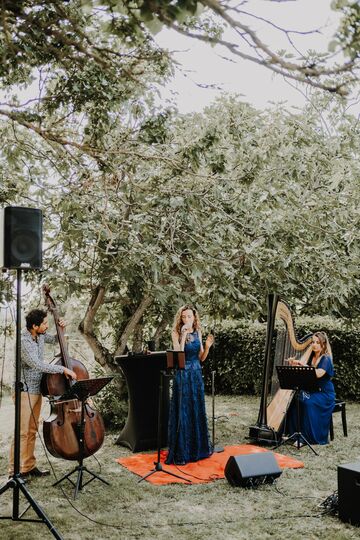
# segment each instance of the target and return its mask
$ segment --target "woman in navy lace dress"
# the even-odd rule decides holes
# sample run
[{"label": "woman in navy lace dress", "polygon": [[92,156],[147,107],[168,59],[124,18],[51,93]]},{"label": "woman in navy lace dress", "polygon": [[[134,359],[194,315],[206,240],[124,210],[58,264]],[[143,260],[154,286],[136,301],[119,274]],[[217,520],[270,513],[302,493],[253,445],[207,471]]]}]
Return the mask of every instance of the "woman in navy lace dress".
[{"label": "woman in navy lace dress", "polygon": [[[313,342],[310,355],[308,359],[298,360],[291,358],[289,360],[290,365],[307,365],[315,367],[316,375],[318,379],[319,390],[314,392],[301,391],[299,397],[300,401],[301,425],[301,432],[310,444],[327,444],[331,418],[335,403],[335,393],[333,384],[331,380],[334,374],[331,348],[327,336],[324,332],[316,332],[313,336]],[[295,406],[292,406],[290,413],[289,432],[296,432],[296,415]]]},{"label": "woman in navy lace dress", "polygon": [[173,392],[170,406],[168,440],[169,449],[166,463],[183,464],[200,460],[209,457],[212,453],[207,424],[201,364],[207,357],[214,340],[212,335],[208,336],[203,348],[200,321],[196,309],[188,305],[180,307],[175,317],[172,333],[173,349],[185,352],[185,369],[177,370],[173,383]]}]

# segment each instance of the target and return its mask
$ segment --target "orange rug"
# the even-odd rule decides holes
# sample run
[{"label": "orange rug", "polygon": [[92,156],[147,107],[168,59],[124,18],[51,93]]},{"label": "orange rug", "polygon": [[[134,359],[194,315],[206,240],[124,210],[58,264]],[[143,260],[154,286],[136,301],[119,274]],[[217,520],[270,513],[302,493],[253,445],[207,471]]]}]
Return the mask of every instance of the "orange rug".
[{"label": "orange rug", "polygon": [[[173,483],[206,483],[218,479],[224,478],[224,472],[225,466],[230,456],[235,456],[239,455],[263,452],[267,452],[268,450],[254,445],[247,444],[232,446],[226,446],[223,452],[214,454],[206,459],[180,466],[164,464],[167,455],[167,451],[161,451],[160,460],[164,469],[168,471],[188,479],[188,481],[167,474],[161,471],[156,472],[146,479],[153,484],[162,485]],[[119,458],[116,461],[132,472],[142,477],[154,469],[154,462],[157,458],[157,453],[149,454],[135,454],[129,457]],[[273,453],[281,469],[288,468],[304,468],[304,463],[296,459],[277,453]]]}]

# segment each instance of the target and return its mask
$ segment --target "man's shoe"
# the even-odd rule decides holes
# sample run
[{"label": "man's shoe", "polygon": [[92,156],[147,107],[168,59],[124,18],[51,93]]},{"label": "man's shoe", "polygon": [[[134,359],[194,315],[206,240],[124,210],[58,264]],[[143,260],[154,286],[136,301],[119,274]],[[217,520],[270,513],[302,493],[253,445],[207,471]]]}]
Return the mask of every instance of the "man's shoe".
[{"label": "man's shoe", "polygon": [[[19,473],[18,477],[24,480],[25,480],[25,476],[24,473]],[[14,474],[9,474],[8,477],[8,479],[14,478]]]},{"label": "man's shoe", "polygon": [[50,471],[48,470],[41,470],[36,467],[31,470],[25,473],[22,473],[22,477],[41,477],[50,475]]}]

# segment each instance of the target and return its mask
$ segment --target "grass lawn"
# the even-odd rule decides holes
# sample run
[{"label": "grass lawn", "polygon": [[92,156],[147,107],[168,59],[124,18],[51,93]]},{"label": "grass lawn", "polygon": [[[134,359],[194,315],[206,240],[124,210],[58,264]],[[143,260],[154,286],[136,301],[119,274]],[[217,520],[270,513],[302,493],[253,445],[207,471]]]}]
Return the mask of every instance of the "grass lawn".
[{"label": "grass lawn", "polygon": [[[360,529],[343,523],[336,517],[325,515],[320,503],[337,489],[337,465],[360,460],[359,421],[360,403],[347,403],[349,437],[343,438],[340,414],[334,416],[335,439],[330,445],[317,447],[320,457],[315,456],[310,449],[283,448],[282,452],[304,461],[305,469],[285,469],[275,485],[265,485],[255,489],[234,488],[224,479],[201,485],[169,485],[160,487],[144,482],[138,484],[138,478],[115,462],[116,457],[129,455],[131,451],[113,444],[117,434],[108,434],[102,448],[85,462],[89,468],[111,482],[111,486],[107,486],[96,480],[84,489],[73,502],[71,484],[63,482],[63,490],[51,485],[56,479],[49,477],[27,480],[27,487],[65,540],[78,538],[82,540],[123,539],[187,539],[191,540],[270,539],[323,539],[340,540],[360,538]],[[216,421],[217,442],[222,445],[244,443],[249,427],[257,418],[259,399],[250,396],[230,397],[223,396],[216,399]],[[0,538],[6,540],[29,540],[53,538],[44,524],[20,523],[2,519],[0,523]],[[0,411],[0,482],[6,482],[7,455],[12,429],[13,409],[10,397],[4,397]],[[75,464],[49,456],[57,478],[71,470]],[[0,512],[2,516],[11,514],[11,489],[0,497]],[[38,441],[37,452],[40,467],[49,468],[48,459]],[[207,409],[211,411],[210,400]]]}]

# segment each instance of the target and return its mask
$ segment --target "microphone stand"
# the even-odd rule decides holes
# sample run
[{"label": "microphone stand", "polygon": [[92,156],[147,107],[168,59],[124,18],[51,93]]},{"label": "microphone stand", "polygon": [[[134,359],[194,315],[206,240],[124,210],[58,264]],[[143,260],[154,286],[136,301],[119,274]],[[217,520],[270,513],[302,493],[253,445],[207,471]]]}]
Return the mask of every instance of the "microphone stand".
[{"label": "microphone stand", "polygon": [[[213,453],[220,453],[224,451],[224,448],[220,446],[215,446],[215,374],[215,370],[212,370],[211,374],[212,392],[212,443]],[[213,360],[216,360],[215,349],[215,340],[213,344],[212,356]],[[214,336],[215,338],[215,332],[213,329],[211,332]]]},{"label": "microphone stand", "polygon": [[[14,473],[5,485],[0,488],[0,496],[9,489],[13,489],[13,504],[11,516],[0,516],[0,519],[12,519],[13,521],[38,522],[43,523],[47,526],[54,537],[58,540],[63,540],[63,538],[48,518],[42,509],[31,495],[26,487],[26,483],[20,473],[20,433],[21,393],[22,388],[21,377],[21,268],[17,268],[17,305],[16,328],[16,360],[15,383],[15,418],[14,441]],[[25,497],[29,504],[25,510],[20,513],[19,509],[20,491]],[[30,507],[33,508],[39,519],[22,518]]]},{"label": "microphone stand", "polygon": [[157,435],[157,461],[154,462],[154,468],[150,471],[137,482],[139,483],[146,479],[150,476],[158,472],[162,472],[166,474],[183,480],[188,483],[192,482],[188,479],[163,468],[161,461],[161,448],[162,430],[163,408],[163,402],[164,378],[168,376],[165,371],[160,371],[159,392],[158,414]]},{"label": "microphone stand", "polygon": [[212,442],[213,452],[216,453],[220,453],[224,451],[224,448],[220,446],[215,446],[215,386],[214,382],[215,376],[215,371],[211,371],[212,389]]}]

